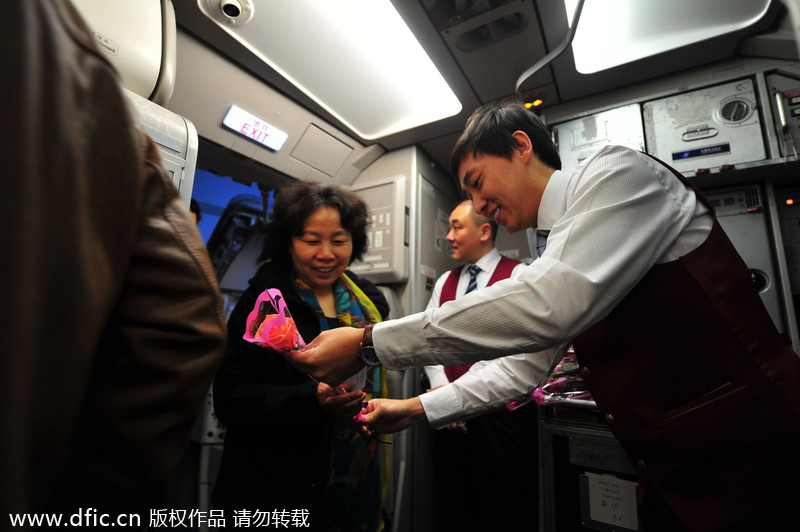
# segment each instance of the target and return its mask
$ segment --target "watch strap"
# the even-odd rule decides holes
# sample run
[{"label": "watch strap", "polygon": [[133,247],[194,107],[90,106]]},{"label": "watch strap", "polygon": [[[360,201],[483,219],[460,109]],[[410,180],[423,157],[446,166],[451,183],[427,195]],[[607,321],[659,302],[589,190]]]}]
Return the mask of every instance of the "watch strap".
[{"label": "watch strap", "polygon": [[365,365],[374,367],[382,365],[378,357],[373,344],[372,335],[374,324],[370,324],[365,327],[360,346],[358,357]]},{"label": "watch strap", "polygon": [[360,346],[361,347],[367,346],[374,347],[372,335],[375,323],[370,323],[364,328],[364,332]]}]

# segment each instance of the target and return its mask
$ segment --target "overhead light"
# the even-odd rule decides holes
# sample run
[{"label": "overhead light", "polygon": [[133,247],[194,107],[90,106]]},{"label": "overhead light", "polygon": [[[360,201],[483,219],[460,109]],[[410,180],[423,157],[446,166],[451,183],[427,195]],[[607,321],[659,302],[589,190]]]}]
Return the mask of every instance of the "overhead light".
[{"label": "overhead light", "polygon": [[[746,2],[732,2],[728,0],[675,0],[668,2],[661,0],[605,0],[601,2],[585,2],[580,20],[572,45],[576,69],[583,74],[590,74],[746,28],[760,20],[768,10],[771,0],[754,0]],[[579,0],[564,0],[568,24]]]},{"label": "overhead light", "polygon": [[458,114],[462,108],[461,103],[389,0],[294,0],[290,1],[276,0],[258,2],[253,18],[246,24],[230,24],[230,18],[221,12],[219,0],[198,0],[198,4],[204,13],[261,59],[362,138],[373,140]]}]

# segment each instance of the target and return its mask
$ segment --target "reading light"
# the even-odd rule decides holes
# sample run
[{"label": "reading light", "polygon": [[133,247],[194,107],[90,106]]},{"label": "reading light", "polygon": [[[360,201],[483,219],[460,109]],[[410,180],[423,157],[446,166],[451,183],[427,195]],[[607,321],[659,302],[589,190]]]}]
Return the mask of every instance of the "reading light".
[{"label": "reading light", "polygon": [[197,0],[201,10],[227,32],[362,138],[372,140],[455,115],[463,109],[460,102],[389,0],[301,0],[264,2],[259,4],[257,16],[245,25],[231,25],[220,12],[218,0]]}]

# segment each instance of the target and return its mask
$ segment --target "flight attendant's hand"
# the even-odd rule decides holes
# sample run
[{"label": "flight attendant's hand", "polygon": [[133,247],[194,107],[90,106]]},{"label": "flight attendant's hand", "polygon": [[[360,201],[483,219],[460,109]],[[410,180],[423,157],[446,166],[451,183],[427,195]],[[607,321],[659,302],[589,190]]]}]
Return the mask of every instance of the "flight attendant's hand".
[{"label": "flight attendant's hand", "polygon": [[394,399],[371,399],[355,418],[356,422],[361,428],[362,432],[372,435],[398,432],[414,424],[426,420],[422,404],[418,397],[400,400]]},{"label": "flight attendant's hand", "polygon": [[341,327],[321,332],[304,350],[290,352],[286,356],[288,361],[300,370],[312,376],[315,380],[327,383],[332,386],[338,385],[357,373],[366,365],[357,358],[364,330],[351,327]]}]

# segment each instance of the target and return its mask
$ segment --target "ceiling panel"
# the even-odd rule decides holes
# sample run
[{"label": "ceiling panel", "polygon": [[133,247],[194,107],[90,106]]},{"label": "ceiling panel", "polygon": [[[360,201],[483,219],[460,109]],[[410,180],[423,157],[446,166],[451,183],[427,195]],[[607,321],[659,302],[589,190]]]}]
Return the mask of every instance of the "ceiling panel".
[{"label": "ceiling panel", "polygon": [[[562,0],[392,0],[394,5],[457,95],[463,106],[462,112],[453,117],[371,141],[360,139],[365,145],[377,143],[388,151],[413,144],[420,144],[438,164],[448,167],[450,149],[472,111],[483,103],[514,96],[517,80],[522,73],[563,42],[567,33],[567,14]],[[746,30],[608,70],[588,75],[577,73],[570,49],[523,83],[522,92],[527,96],[539,95],[544,101],[544,108],[612,90],[620,87],[733,56],[741,36],[768,29],[782,9],[782,3],[774,0],[766,17],[756,25]],[[345,126],[220,30],[209,23],[207,17],[200,15],[196,0],[175,1],[177,21],[181,27],[337,128],[348,130]],[[256,12],[249,24],[258,24],[261,17],[270,17],[269,0],[255,0]]]}]

